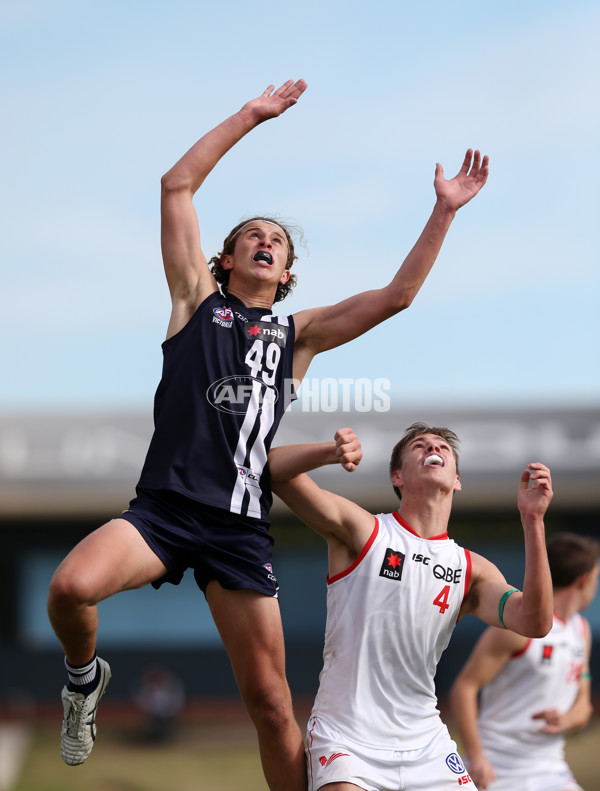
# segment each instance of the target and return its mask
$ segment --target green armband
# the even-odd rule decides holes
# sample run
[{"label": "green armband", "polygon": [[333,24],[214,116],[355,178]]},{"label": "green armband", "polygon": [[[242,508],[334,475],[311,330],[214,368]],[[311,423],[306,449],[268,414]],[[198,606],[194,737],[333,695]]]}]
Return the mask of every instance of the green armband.
[{"label": "green armband", "polygon": [[503,615],[506,603],[508,599],[513,593],[518,592],[518,589],[513,588],[505,592],[501,597],[499,601],[499,607],[498,614],[499,620],[503,628],[507,628],[504,623],[503,619]]},{"label": "green armband", "polygon": [[583,679],[591,679],[591,677],[592,677],[590,672],[585,672],[580,674],[580,680]]}]

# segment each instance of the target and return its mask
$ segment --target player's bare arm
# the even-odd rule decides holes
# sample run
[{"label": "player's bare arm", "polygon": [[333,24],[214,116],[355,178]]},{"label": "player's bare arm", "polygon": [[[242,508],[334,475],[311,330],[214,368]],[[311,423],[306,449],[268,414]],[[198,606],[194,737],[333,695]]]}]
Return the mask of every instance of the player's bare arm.
[{"label": "player's bare arm", "polygon": [[[459,172],[454,178],[446,180],[441,164],[437,163],[434,184],[436,195],[436,202],[432,213],[419,238],[393,279],[387,286],[358,294],[332,306],[302,311],[295,315],[296,335],[294,374],[299,380],[303,377],[314,355],[336,347],[354,339],[388,318],[407,308],[412,302],[433,266],[449,228],[458,210],[475,196],[485,184],[489,170],[489,160],[487,156],[481,157],[480,152],[469,149]],[[350,314],[353,321],[347,321]]]},{"label": "player's bare arm", "polygon": [[276,484],[286,482],[298,475],[331,464],[340,464],[347,472],[352,472],[356,469],[362,458],[362,451],[359,439],[351,428],[343,428],[336,431],[333,441],[318,443],[309,443],[281,446],[271,449],[268,456],[268,461],[272,484]]},{"label": "player's bare arm", "polygon": [[486,789],[491,781],[495,779],[495,773],[492,765],[486,756],[481,741],[478,725],[478,696],[481,689],[495,678],[512,656],[523,649],[529,639],[510,631],[491,627],[481,635],[468,660],[454,682],[450,692],[450,699],[454,718],[462,740],[464,753],[468,759],[470,775],[478,788]]},{"label": "player's bare arm", "polygon": [[527,637],[543,637],[551,630],[553,619],[553,593],[545,541],[544,516],[553,495],[550,472],[546,466],[534,461],[521,475],[517,498],[524,534],[526,566],[522,591],[509,594],[511,588],[495,565],[479,555],[472,553],[472,581],[460,615],[470,612],[491,626],[502,626]]},{"label": "player's bare arm", "polygon": [[276,90],[272,84],[258,97],[248,102],[239,110],[205,135],[164,175],[161,181],[161,241],[164,266],[173,306],[167,337],[173,335],[183,327],[200,303],[211,293],[217,290],[217,284],[207,266],[206,258],[202,250],[198,220],[192,200],[195,193],[218,162],[239,140],[262,122],[280,115],[296,103],[308,85],[302,80],[289,80]]},{"label": "player's bare arm", "polygon": [[285,446],[273,449],[268,456],[273,490],[296,514],[309,527],[322,535],[327,540],[329,549],[329,573],[334,574],[345,569],[355,561],[372,532],[374,525],[374,516],[351,501],[321,488],[303,471],[334,463],[341,464],[347,471],[353,471],[362,457],[359,440],[351,429],[341,429],[336,433],[334,442]]}]

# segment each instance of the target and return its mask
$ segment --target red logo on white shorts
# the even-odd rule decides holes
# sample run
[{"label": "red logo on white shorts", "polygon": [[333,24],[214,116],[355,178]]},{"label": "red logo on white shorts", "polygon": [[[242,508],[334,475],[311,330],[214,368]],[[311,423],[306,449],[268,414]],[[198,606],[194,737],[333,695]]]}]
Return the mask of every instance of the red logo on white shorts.
[{"label": "red logo on white shorts", "polygon": [[322,756],[318,759],[322,766],[327,766],[333,762],[337,758],[344,756],[349,756],[349,754],[341,753],[333,753],[330,757]]}]

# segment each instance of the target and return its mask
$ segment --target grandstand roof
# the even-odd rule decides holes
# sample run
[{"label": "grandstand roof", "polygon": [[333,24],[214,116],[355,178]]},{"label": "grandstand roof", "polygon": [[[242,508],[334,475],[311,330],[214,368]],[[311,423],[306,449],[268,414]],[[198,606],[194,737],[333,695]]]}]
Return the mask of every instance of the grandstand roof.
[{"label": "grandstand roof", "polygon": [[[415,408],[383,412],[287,413],[278,433],[276,444],[319,441],[331,438],[338,427],[353,426],[362,441],[364,458],[358,472],[350,474],[331,466],[315,474],[325,486],[374,510],[388,510],[396,502],[388,480],[387,467],[391,448],[408,425],[417,420],[454,429],[462,440],[460,467],[463,490],[455,499],[455,510],[512,506],[521,471],[529,461],[544,461],[552,470],[556,505],[575,509],[600,507],[600,409],[491,410]],[[79,515],[109,517],[121,511],[131,499],[152,431],[151,415],[141,412],[68,414],[0,414],[0,518],[57,517]],[[286,507],[276,500],[273,515],[283,513]]]}]

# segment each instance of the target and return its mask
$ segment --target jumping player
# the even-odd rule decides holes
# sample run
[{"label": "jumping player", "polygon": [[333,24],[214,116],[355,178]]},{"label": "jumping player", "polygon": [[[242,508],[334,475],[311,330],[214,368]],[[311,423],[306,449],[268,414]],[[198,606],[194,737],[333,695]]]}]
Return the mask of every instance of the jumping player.
[{"label": "jumping player", "polygon": [[600,544],[594,539],[571,533],[562,533],[549,538],[547,548],[553,585],[554,619],[551,631],[543,638],[529,639],[513,632],[491,627],[485,630],[451,689],[453,713],[463,743],[470,773],[480,788],[489,791],[581,791],[564,758],[565,734],[584,728],[592,714],[589,662],[591,647],[590,624],[578,613],[589,605],[596,592],[599,569]]},{"label": "jumping player", "polygon": [[293,387],[303,377],[314,355],[345,343],[409,306],[433,265],[456,211],[478,193],[488,177],[488,158],[469,150],[457,177],[446,181],[441,165],[436,165],[434,209],[415,245],[388,286],[361,293],[333,306],[302,311],[294,316],[274,316],[271,308],[292,286],[293,241],[286,227],[269,217],[256,217],[235,226],[209,268],[201,246],[193,195],[230,147],[262,122],[277,117],[297,102],[307,86],[301,79],[266,91],[201,138],[162,179],[161,200],[162,255],[173,307],[163,348],[163,375],[155,396],[155,430],[136,491],[128,510],[85,538],[62,562],[51,581],[48,606],[51,623],[65,651],[69,681],[62,693],[64,709],[61,743],[63,760],[72,765],[84,762],[94,745],[96,708],[110,677],[108,662],[96,656],[97,602],[121,591],[166,581],[177,583],[188,566],[193,568],[229,656],[241,695],[257,729],[263,767],[270,789],[304,790],[306,781],[303,741],[294,717],[284,667],[284,646],[277,596],[277,582],[271,567],[272,540],[266,522],[271,500],[267,453]]},{"label": "jumping player", "polygon": [[309,791],[324,787],[329,791],[382,791],[386,789],[453,791],[459,786],[475,788],[438,713],[434,682],[435,669],[459,618],[470,613],[495,626],[505,626],[531,638],[546,635],[552,623],[552,591],[545,546],[543,518],[552,496],[550,472],[542,463],[531,463],[522,474],[517,499],[524,531],[526,568],[522,593],[510,587],[497,567],[481,556],[460,547],[446,533],[454,495],[461,487],[458,471],[457,435],[451,430],[414,423],[393,449],[390,465],[391,482],[401,501],[397,512],[374,516],[353,502],[321,489],[304,471],[336,461],[352,471],[361,454],[357,438],[349,428],[338,431],[334,442],[276,448],[270,454],[273,488],[306,524],[326,538],[328,548],[327,613],[323,669],[307,732]]}]

